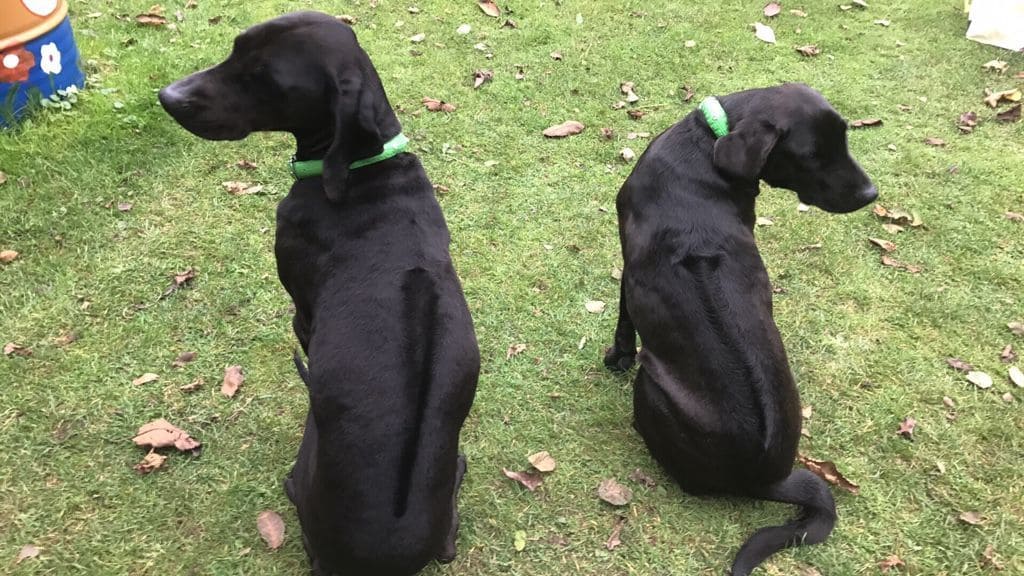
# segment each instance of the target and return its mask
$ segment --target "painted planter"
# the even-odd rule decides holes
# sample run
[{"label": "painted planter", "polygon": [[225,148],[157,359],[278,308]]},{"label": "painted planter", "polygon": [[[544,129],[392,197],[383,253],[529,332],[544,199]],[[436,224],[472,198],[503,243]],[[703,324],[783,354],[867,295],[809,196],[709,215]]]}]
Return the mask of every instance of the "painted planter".
[{"label": "painted planter", "polygon": [[72,86],[80,89],[84,83],[84,76],[79,64],[79,56],[67,14],[68,9],[66,0],[0,0],[0,111],[0,127],[13,125],[31,102],[46,98],[60,90],[65,90]]}]

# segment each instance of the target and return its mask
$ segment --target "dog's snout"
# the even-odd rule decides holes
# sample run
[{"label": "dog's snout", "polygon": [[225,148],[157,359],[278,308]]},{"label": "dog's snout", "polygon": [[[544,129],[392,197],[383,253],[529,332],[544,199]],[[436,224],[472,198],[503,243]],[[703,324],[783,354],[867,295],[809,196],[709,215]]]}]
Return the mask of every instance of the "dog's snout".
[{"label": "dog's snout", "polygon": [[185,93],[179,88],[177,84],[172,84],[158,91],[158,100],[165,110],[173,115],[176,112],[187,110],[189,107],[189,99]]},{"label": "dog's snout", "polygon": [[876,185],[871,184],[861,192],[860,196],[865,204],[875,201],[878,197],[879,194]]}]

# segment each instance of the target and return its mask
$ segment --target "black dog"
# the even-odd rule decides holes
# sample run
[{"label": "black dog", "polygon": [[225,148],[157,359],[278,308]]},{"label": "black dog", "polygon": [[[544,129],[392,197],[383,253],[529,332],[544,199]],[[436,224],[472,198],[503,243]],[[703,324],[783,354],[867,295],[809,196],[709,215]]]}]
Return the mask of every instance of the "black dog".
[{"label": "black dog", "polygon": [[297,509],[315,575],[393,576],[413,574],[433,559],[454,559],[458,519],[455,501],[466,463],[458,453],[459,432],[473,401],[479,370],[479,353],[468,309],[449,255],[449,234],[430,182],[415,155],[401,152],[404,138],[375,69],[350,28],[325,14],[305,12],[286,15],[253,27],[238,36],[231,54],[224,63],[181,80],[159,92],[160,102],[175,119],[194,134],[209,139],[240,139],[254,131],[289,131],[297,137],[296,172],[316,173],[316,160],[323,159],[323,175],[299,179],[277,209],[276,255],[279,277],[295,303],[294,331],[309,359],[308,373],[297,354],[295,363],[308,386],[311,406],[296,463],[285,485]]},{"label": "black dog", "polygon": [[720,100],[732,129],[717,140],[707,116],[696,110],[651,143],[620,190],[617,200],[620,238],[624,258],[619,318],[613,347],[606,352],[605,365],[614,370],[628,370],[636,356],[636,333],[641,339],[640,365],[634,385],[634,424],[653,455],[686,491],[696,494],[739,495],[800,505],[801,513],[786,525],[760,529],[743,544],[732,566],[733,576],[745,576],[771,554],[785,547],[825,541],[836,520],[834,501],[826,484],[807,470],[792,470],[801,428],[800,402],[779,333],[772,317],[771,286],[753,236],[758,180],[796,191],[801,201],[831,212],[850,212],[876,199],[877,190],[847,150],[846,124],[821,95],[807,86],[793,84],[732,94]]}]

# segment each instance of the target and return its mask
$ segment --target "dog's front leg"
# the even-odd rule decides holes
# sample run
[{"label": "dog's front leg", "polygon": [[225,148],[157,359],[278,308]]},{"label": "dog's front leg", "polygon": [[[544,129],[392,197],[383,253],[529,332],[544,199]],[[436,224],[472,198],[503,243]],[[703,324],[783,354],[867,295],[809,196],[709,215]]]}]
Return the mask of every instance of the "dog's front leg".
[{"label": "dog's front leg", "polygon": [[438,557],[438,561],[442,563],[448,563],[454,560],[457,554],[456,545],[456,541],[459,528],[459,518],[457,502],[458,496],[464,476],[467,470],[467,465],[465,455],[459,454],[457,463],[455,487],[452,498],[452,519],[450,528],[443,545],[442,551]]},{"label": "dog's front leg", "polygon": [[628,371],[635,361],[636,353],[636,335],[635,328],[628,312],[625,285],[625,270],[620,284],[619,316],[614,338],[613,346],[607,349],[604,358],[604,365],[612,371],[621,372]]}]

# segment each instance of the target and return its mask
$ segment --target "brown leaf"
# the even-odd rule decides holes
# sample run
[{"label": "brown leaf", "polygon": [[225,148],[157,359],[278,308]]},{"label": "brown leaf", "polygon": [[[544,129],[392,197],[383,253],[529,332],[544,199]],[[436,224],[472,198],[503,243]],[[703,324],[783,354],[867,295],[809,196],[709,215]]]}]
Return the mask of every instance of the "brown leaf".
[{"label": "brown leaf", "polygon": [[546,473],[554,471],[557,467],[557,463],[551,456],[548,451],[542,451],[529,456],[528,459],[530,463],[537,471]]},{"label": "brown leaf", "polygon": [[1009,220],[1015,222],[1024,223],[1024,214],[1019,213],[1010,211],[1004,212],[1004,217]]},{"label": "brown leaf", "polygon": [[947,364],[952,368],[961,372],[966,373],[974,370],[974,367],[970,364],[958,358],[951,357],[946,359]]},{"label": "brown leaf", "polygon": [[543,482],[543,477],[539,472],[531,471],[514,472],[502,467],[503,474],[509,478],[518,482],[527,489],[532,492],[536,490]]},{"label": "brown leaf", "polygon": [[335,16],[337,20],[350,26],[354,26],[357,22],[357,20],[354,16],[346,14],[342,14],[342,15]]},{"label": "brown leaf", "polygon": [[884,266],[890,267],[905,271],[912,274],[919,274],[923,269],[921,266],[917,265],[903,263],[887,254],[881,254],[881,261]]},{"label": "brown leaf", "polygon": [[132,380],[132,385],[136,386],[140,386],[148,383],[153,382],[159,379],[159,375],[154,373],[145,373],[140,376]]},{"label": "brown leaf", "polygon": [[790,9],[789,13],[797,17],[803,18],[807,18],[807,13],[801,10],[797,9]]},{"label": "brown leaf", "polygon": [[204,382],[203,378],[199,377],[201,378],[197,378],[190,383],[186,385],[180,386],[179,390],[185,393],[191,393],[196,391],[200,389]]},{"label": "brown leaf", "polygon": [[971,371],[966,374],[966,379],[980,389],[987,389],[993,387],[993,381],[990,375],[981,371]]},{"label": "brown leaf", "polygon": [[940,138],[932,137],[928,137],[923,141],[928,145],[936,147],[942,147],[946,146],[946,142]]},{"label": "brown leaf", "polygon": [[771,27],[756,21],[753,25],[755,32],[755,37],[760,40],[766,43],[772,44],[776,44],[776,36],[774,31]]},{"label": "brown leaf", "polygon": [[606,304],[605,302],[598,300],[590,300],[585,303],[585,308],[589,313],[596,314],[600,314],[605,310]]},{"label": "brown leaf", "polygon": [[901,436],[907,439],[913,439],[913,435],[917,422],[913,417],[906,417],[901,423],[896,433]]},{"label": "brown leaf", "polygon": [[585,127],[582,123],[574,120],[569,120],[560,124],[549,127],[542,132],[545,137],[552,138],[560,138],[578,134],[584,131]]},{"label": "brown leaf", "polygon": [[1019,102],[1022,98],[1022,93],[1020,89],[1011,89],[999,91],[994,91],[985,89],[986,96],[983,101],[991,108],[996,108],[1002,101],[1011,102]]},{"label": "brown leaf", "polygon": [[182,272],[174,274],[173,280],[171,286],[168,287],[160,297],[161,300],[169,296],[183,286],[191,282],[196,277],[196,271],[191,267]]},{"label": "brown leaf", "polygon": [[996,118],[998,121],[1010,123],[1019,121],[1021,118],[1021,113],[1022,105],[1018,104],[1002,112],[996,114]]},{"label": "brown leaf", "polygon": [[184,7],[187,9],[194,9],[198,6],[198,2],[195,0],[188,0],[185,5]]},{"label": "brown leaf", "polygon": [[620,84],[620,90],[623,95],[626,95],[626,101],[629,103],[634,103],[640,100],[639,96],[635,95],[634,88],[635,86],[633,82],[624,82]]},{"label": "brown leaf", "polygon": [[501,13],[500,9],[493,0],[479,0],[478,5],[483,12],[489,16],[496,18],[500,17]]},{"label": "brown leaf", "polygon": [[133,207],[133,203],[129,202],[121,202],[117,204],[117,209],[121,212],[126,212],[131,211]]},{"label": "brown leaf", "polygon": [[179,354],[175,360],[170,364],[174,368],[182,368],[187,364],[195,360],[197,355],[195,352],[187,351]]},{"label": "brown leaf", "polygon": [[988,544],[982,554],[981,563],[983,567],[990,567],[996,570],[1003,570],[1005,566],[1001,559],[999,559],[994,548],[991,544]]},{"label": "brown leaf", "polygon": [[474,82],[473,86],[475,90],[486,82],[491,80],[493,77],[493,71],[485,69],[480,69],[475,71],[474,72]]},{"label": "brown leaf", "polygon": [[1003,349],[1000,354],[1000,358],[1002,362],[1007,363],[1012,362],[1016,359],[1017,355],[1015,353],[1011,344],[1007,344]]},{"label": "brown leaf", "polygon": [[810,458],[800,454],[797,459],[809,470],[829,483],[845,490],[853,494],[859,494],[859,486],[851,482],[840,473],[834,463],[830,461],[823,461]]},{"label": "brown leaf", "polygon": [[221,184],[229,194],[237,196],[257,194],[262,191],[263,187],[262,185],[254,185],[246,182],[236,181],[226,181]]},{"label": "brown leaf", "polygon": [[455,111],[456,107],[452,104],[432,98],[424,97],[422,101],[428,111],[436,112],[439,111],[449,113]]},{"label": "brown leaf", "polygon": [[282,544],[284,540],[285,530],[285,525],[279,514],[273,511],[266,510],[259,513],[257,520],[257,530],[260,536],[265,542],[270,549],[278,549]]},{"label": "brown leaf", "polygon": [[868,118],[864,119],[858,119],[851,122],[851,128],[861,128],[879,126],[883,124],[882,120],[878,118]]},{"label": "brown leaf", "polygon": [[1005,72],[1009,66],[1008,62],[995,59],[987,62],[982,65],[983,68],[1000,73],[1001,74]]},{"label": "brown leaf", "polygon": [[160,418],[140,427],[133,441],[136,445],[153,449],[169,447],[173,447],[181,451],[190,451],[199,448],[201,443],[192,438],[187,432],[173,425],[164,419]]},{"label": "brown leaf", "polygon": [[1018,336],[1024,336],[1024,322],[1018,321],[1012,321],[1007,324],[1007,326],[1012,333]]},{"label": "brown leaf", "polygon": [[258,166],[257,164],[249,160],[245,159],[241,159],[235,163],[236,167],[246,170],[255,170]]},{"label": "brown leaf", "polygon": [[904,227],[897,224],[891,223],[883,223],[882,228],[891,234],[897,234],[906,231]]},{"label": "brown leaf", "polygon": [[563,56],[561,52],[559,51],[554,51],[550,53],[550,57],[554,60],[557,61],[561,61],[563,60]]},{"label": "brown leaf", "polygon": [[32,356],[32,350],[14,342],[7,342],[3,348],[3,354],[6,356],[14,355],[24,357]]},{"label": "brown leaf", "polygon": [[983,524],[986,520],[980,513],[973,511],[968,511],[960,514],[958,518],[963,522],[967,524],[975,526]]},{"label": "brown leaf", "polygon": [[763,12],[764,16],[768,17],[772,17],[776,16],[781,13],[781,5],[777,2],[770,2],[764,6]]},{"label": "brown leaf", "polygon": [[875,238],[868,238],[869,242],[870,242],[880,248],[886,252],[891,252],[896,249],[896,245],[892,242],[888,240]]},{"label": "brown leaf", "polygon": [[633,481],[648,488],[653,488],[657,485],[656,481],[643,472],[641,469],[638,468],[629,474],[628,478]]},{"label": "brown leaf", "polygon": [[71,330],[69,331],[64,331],[58,336],[54,340],[54,344],[60,347],[65,347],[77,341],[80,337],[76,331]]},{"label": "brown leaf", "polygon": [[597,494],[600,499],[614,506],[623,506],[629,503],[633,496],[632,491],[627,487],[619,483],[614,479],[609,478],[602,481],[597,488]]},{"label": "brown leaf", "polygon": [[526,76],[524,67],[522,66],[517,66],[517,70],[514,77],[517,81],[521,81],[525,79]]},{"label": "brown leaf", "polygon": [[642,110],[636,109],[632,109],[627,111],[627,115],[634,120],[639,120],[643,118],[646,114],[646,112]]},{"label": "brown leaf", "polygon": [[141,25],[159,27],[167,24],[167,19],[163,16],[164,8],[162,5],[157,4],[150,7],[147,11],[135,16],[135,21]]},{"label": "brown leaf", "polygon": [[623,516],[617,516],[611,534],[604,544],[607,550],[612,551],[621,545],[621,538],[620,538],[622,530],[627,521],[627,518]]},{"label": "brown leaf", "polygon": [[41,551],[41,549],[34,545],[30,544],[22,546],[15,560],[15,564],[19,564],[25,560],[30,559],[34,559],[38,557]]},{"label": "brown leaf", "polygon": [[688,85],[684,85],[681,89],[683,93],[682,98],[683,102],[689,102],[693,98],[695,94],[692,88]]},{"label": "brown leaf", "polygon": [[243,383],[245,379],[240,365],[233,365],[226,368],[221,389],[221,394],[229,398],[233,398],[239,388]]},{"label": "brown leaf", "polygon": [[1022,370],[1016,366],[1011,366],[1008,370],[1008,377],[1013,384],[1020,388],[1024,388],[1024,372],[1020,371]]},{"label": "brown leaf", "polygon": [[970,133],[977,125],[977,114],[972,111],[965,112],[960,115],[957,121],[957,128],[963,133]]},{"label": "brown leaf", "polygon": [[142,475],[150,473],[162,467],[166,461],[167,457],[160,454],[154,451],[151,451],[143,458],[144,459],[133,467],[136,472]]},{"label": "brown leaf", "polygon": [[521,353],[527,349],[527,345],[522,343],[517,343],[509,346],[506,352],[506,358],[507,360],[519,355]]},{"label": "brown leaf", "polygon": [[7,264],[14,261],[19,255],[19,252],[12,250],[4,250],[0,252],[0,263]]},{"label": "brown leaf", "polygon": [[510,18],[506,19],[502,25],[502,28],[518,29],[518,25],[516,21]]},{"label": "brown leaf", "polygon": [[804,56],[809,57],[813,57],[818,55],[822,52],[819,47],[810,43],[809,45],[800,46],[795,48],[798,52]]},{"label": "brown leaf", "polygon": [[813,406],[808,405],[801,408],[801,413],[803,420],[808,420],[812,418],[813,412]]},{"label": "brown leaf", "polygon": [[899,556],[895,555],[891,555],[879,563],[879,567],[883,572],[887,572],[891,569],[905,566],[904,562]]},{"label": "brown leaf", "polygon": [[872,211],[876,216],[895,224],[903,226],[909,226],[913,228],[922,227],[924,224],[916,212],[909,211],[896,207],[888,209],[880,204],[876,204]]},{"label": "brown leaf", "polygon": [[602,139],[608,140],[612,140],[614,137],[614,131],[609,128],[604,127],[600,129],[600,135]]}]

